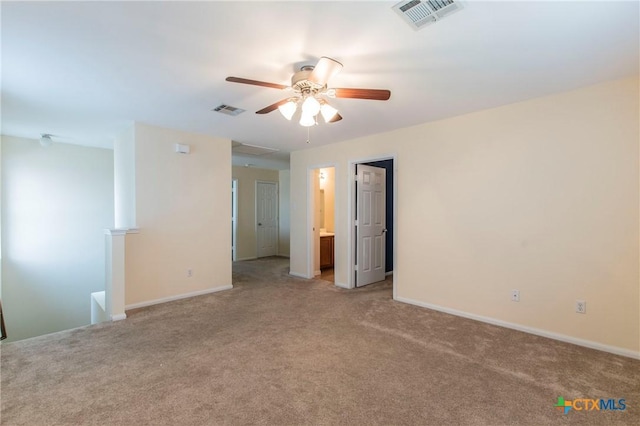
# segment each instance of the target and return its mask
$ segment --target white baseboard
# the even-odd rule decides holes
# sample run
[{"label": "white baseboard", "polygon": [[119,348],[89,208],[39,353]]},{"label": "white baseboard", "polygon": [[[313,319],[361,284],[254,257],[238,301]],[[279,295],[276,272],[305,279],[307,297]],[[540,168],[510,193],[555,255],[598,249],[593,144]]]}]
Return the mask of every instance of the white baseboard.
[{"label": "white baseboard", "polygon": [[334,284],[337,288],[338,287],[345,289],[352,289],[346,284],[338,282],[334,282]]},{"label": "white baseboard", "polygon": [[290,270],[289,273],[289,275],[296,277],[305,279],[309,279],[310,278],[305,275],[307,274],[304,274],[296,272]]},{"label": "white baseboard", "polygon": [[241,261],[254,260],[258,258],[254,256],[252,257],[248,257],[236,259],[235,261]]},{"label": "white baseboard", "polygon": [[314,276],[320,276],[322,274],[321,270],[318,270],[314,271]]},{"label": "white baseboard", "polygon": [[126,313],[123,313],[119,314],[111,315],[111,321],[118,321],[123,320],[127,318]]},{"label": "white baseboard", "polygon": [[393,275],[393,271],[388,271],[390,272],[386,272],[385,275],[386,276],[388,276]]},{"label": "white baseboard", "polygon": [[193,297],[217,292],[232,289],[234,285],[227,285],[219,287],[198,291],[192,292],[174,296],[136,303],[125,306],[125,310],[135,309],[154,305],[178,300]]},{"label": "white baseboard", "polygon": [[395,300],[433,310],[490,324],[520,331],[531,334],[585,347],[627,357],[636,359],[640,359],[640,352],[614,346],[607,345],[544,330],[504,321],[497,319],[469,313],[437,305],[426,303],[403,297],[396,297]]}]

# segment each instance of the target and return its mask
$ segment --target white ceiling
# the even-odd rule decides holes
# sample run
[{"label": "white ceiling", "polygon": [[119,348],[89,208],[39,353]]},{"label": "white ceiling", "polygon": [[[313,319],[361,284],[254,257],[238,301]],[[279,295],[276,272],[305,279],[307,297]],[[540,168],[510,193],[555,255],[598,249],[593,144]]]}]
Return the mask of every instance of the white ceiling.
[{"label": "white ceiling", "polygon": [[[421,30],[413,31],[391,8],[397,1],[317,2],[5,2],[1,2],[2,33],[2,134],[34,138],[45,132],[65,137],[59,141],[110,148],[114,135],[134,121],[233,139],[245,143],[272,147],[288,152],[458,115],[639,73],[639,1],[489,1],[464,1],[465,9]],[[312,127],[310,145],[306,145],[307,129],[286,120],[276,111],[264,116],[253,112],[288,96],[280,90],[225,82],[225,77],[232,76],[286,84],[301,65],[314,63],[323,55],[344,63],[343,71],[330,81],[329,86],[390,89],[390,101],[339,99],[331,101],[345,119],[340,122]],[[286,168],[278,156],[236,158],[235,162]],[[235,118],[210,110],[222,103],[248,110]]]}]

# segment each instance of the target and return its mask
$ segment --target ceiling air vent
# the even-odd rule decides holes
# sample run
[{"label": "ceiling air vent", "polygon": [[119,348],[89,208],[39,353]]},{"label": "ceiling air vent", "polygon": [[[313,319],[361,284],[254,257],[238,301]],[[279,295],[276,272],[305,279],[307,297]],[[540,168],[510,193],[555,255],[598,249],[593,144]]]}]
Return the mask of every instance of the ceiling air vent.
[{"label": "ceiling air vent", "polygon": [[245,112],[245,110],[235,107],[223,104],[213,109],[212,111],[219,112],[227,115],[236,116],[243,112]]},{"label": "ceiling air vent", "polygon": [[410,26],[416,30],[423,28],[463,8],[462,3],[458,0],[428,0],[424,1],[418,0],[408,0],[399,3],[392,7]]}]

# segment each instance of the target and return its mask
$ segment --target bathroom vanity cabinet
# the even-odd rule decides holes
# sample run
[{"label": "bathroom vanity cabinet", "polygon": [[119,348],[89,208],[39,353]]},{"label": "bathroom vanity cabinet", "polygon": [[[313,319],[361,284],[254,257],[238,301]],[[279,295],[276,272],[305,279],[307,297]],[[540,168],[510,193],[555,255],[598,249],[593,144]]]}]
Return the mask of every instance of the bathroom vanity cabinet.
[{"label": "bathroom vanity cabinet", "polygon": [[320,237],[320,269],[333,268],[334,264],[334,235],[325,235]]}]

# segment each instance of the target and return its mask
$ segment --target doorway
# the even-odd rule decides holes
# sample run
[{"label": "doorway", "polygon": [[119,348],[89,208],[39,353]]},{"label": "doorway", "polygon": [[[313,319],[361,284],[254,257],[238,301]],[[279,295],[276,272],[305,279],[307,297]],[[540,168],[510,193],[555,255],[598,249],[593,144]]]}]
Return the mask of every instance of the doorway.
[{"label": "doorway", "polygon": [[277,256],[278,238],[278,184],[274,182],[270,182],[256,181],[256,224],[257,246],[257,257]]},{"label": "doorway", "polygon": [[[395,155],[384,157],[350,161],[350,172],[351,176],[348,195],[349,227],[347,259],[349,263],[348,288],[354,288],[378,281],[387,280],[393,280],[393,298],[396,294],[396,284],[394,274],[396,238],[394,231],[396,227],[397,185],[395,178]],[[378,201],[376,213],[380,218],[384,216],[384,221],[379,220],[377,226],[368,230],[370,235],[359,234],[358,230],[363,231],[358,220],[358,207],[359,198],[364,196],[359,192],[364,186],[358,181],[357,172],[372,166],[377,170],[383,169],[383,174],[379,175],[380,183],[384,188],[384,192],[371,192],[369,196],[377,196],[383,199]],[[371,276],[366,277],[367,269],[371,269],[376,268],[375,280],[371,280]],[[381,246],[384,246],[384,259],[377,257]],[[369,241],[363,241],[363,237],[370,238]],[[379,211],[382,203],[384,212]],[[361,205],[365,200],[360,199]],[[365,176],[360,176],[361,181]],[[357,256],[361,257],[360,262]]]},{"label": "doorway", "polygon": [[309,260],[307,278],[315,277],[336,284],[334,271],[336,264],[340,260],[335,257],[336,233],[336,221],[335,217],[336,207],[336,166],[331,164],[310,168],[308,172],[309,210],[308,222],[309,226],[308,255]]},{"label": "doorway", "polygon": [[386,169],[362,164],[356,164],[355,199],[355,245],[356,261],[354,281],[356,288],[385,280],[386,244],[386,232],[387,234],[385,209],[386,187]]},{"label": "doorway", "polygon": [[318,214],[319,240],[319,251],[316,255],[318,261],[320,272],[320,279],[335,283],[334,267],[335,263],[335,167],[325,167],[318,170],[319,205],[317,207]]}]

